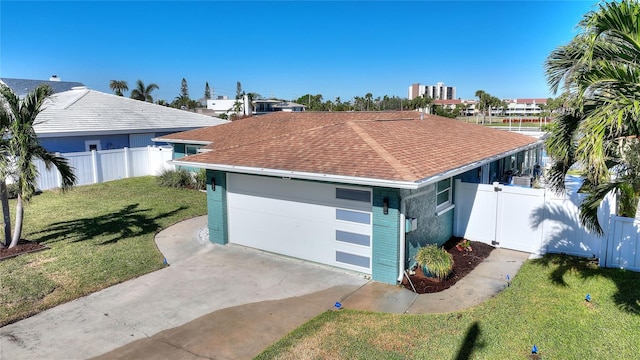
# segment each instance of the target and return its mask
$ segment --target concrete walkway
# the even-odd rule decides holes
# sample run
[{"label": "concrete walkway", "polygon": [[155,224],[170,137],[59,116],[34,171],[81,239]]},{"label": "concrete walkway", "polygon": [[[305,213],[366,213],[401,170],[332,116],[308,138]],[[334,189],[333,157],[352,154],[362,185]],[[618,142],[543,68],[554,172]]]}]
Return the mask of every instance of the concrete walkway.
[{"label": "concrete walkway", "polygon": [[[206,226],[206,217],[198,217],[175,225],[159,233],[156,237],[157,244],[171,266],[48,310],[24,320],[0,328],[0,359],[86,359],[117,350],[104,358],[190,359],[206,357],[221,359],[243,359],[250,358],[281,337],[310,319],[332,307],[335,302],[343,299],[368,282],[362,275],[236,246],[220,246],[198,240],[198,231]],[[150,348],[135,348],[146,345],[145,341],[152,341]],[[184,336],[170,335],[183,332]],[[190,324],[198,328],[191,329]]]},{"label": "concrete walkway", "polygon": [[[346,298],[343,302],[345,308],[403,314],[442,313],[451,312],[470,308],[480,304],[495,295],[508,286],[509,282],[515,276],[524,262],[529,258],[530,254],[522,252],[504,249],[494,249],[490,255],[471,272],[450,288],[438,293],[426,294],[416,294],[402,287],[388,285],[376,282],[370,282],[357,291]],[[508,274],[510,280],[506,279]]]},{"label": "concrete walkway", "polygon": [[210,244],[200,232],[206,225],[206,216],[180,222],[156,235],[157,244],[171,266],[112,287],[44,312],[19,322],[0,328],[0,359],[83,359],[97,356],[101,359],[250,359],[269,345],[317,315],[332,308],[335,301],[341,301],[345,308],[395,313],[432,313],[456,311],[477,305],[496,294],[507,286],[506,276],[513,278],[529,254],[501,249],[494,250],[488,258],[453,287],[440,293],[418,295],[401,287],[373,282],[359,274],[232,245],[222,246]]}]

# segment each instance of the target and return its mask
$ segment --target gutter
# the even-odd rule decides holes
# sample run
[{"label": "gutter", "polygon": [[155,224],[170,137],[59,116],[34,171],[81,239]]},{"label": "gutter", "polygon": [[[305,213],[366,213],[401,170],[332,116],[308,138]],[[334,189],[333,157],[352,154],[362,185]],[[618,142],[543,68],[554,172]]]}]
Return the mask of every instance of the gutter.
[{"label": "gutter", "polygon": [[363,185],[380,187],[418,190],[418,184],[410,181],[400,181],[337,175],[283,170],[229,165],[219,164],[208,164],[197,162],[183,161],[179,160],[169,160],[170,164],[181,166],[185,166],[215,170],[239,173],[268,176],[330,182]]},{"label": "gutter", "polygon": [[152,138],[151,141],[158,142],[174,143],[187,144],[204,145],[208,145],[212,143],[211,141],[188,140],[173,139],[169,139],[159,138],[155,137],[157,138]]}]

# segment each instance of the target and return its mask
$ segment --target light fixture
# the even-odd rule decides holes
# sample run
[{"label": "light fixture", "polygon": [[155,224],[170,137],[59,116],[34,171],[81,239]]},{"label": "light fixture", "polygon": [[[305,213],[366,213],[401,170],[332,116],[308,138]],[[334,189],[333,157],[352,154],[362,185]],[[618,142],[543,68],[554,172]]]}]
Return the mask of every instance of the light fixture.
[{"label": "light fixture", "polygon": [[211,185],[212,191],[215,191],[216,189],[215,177],[212,177],[212,180]]},{"label": "light fixture", "polygon": [[389,199],[385,197],[383,200],[383,213],[384,215],[388,215]]}]

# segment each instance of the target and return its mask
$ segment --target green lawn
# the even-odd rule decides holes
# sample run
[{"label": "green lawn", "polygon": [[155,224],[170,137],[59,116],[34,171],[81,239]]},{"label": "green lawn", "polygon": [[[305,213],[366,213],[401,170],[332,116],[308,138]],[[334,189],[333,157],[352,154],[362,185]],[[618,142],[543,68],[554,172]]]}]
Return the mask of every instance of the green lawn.
[{"label": "green lawn", "polygon": [[[325,312],[302,326],[264,351],[257,359],[528,359],[534,344],[538,347],[541,359],[638,359],[640,347],[640,273],[611,269],[600,269],[586,259],[557,255],[547,255],[543,259],[528,261],[513,280],[512,285],[492,299],[472,309],[454,313],[434,315],[398,315],[346,310]],[[592,302],[585,302],[587,292],[592,296]]]},{"label": "green lawn", "polygon": [[[167,188],[157,186],[154,177],[140,177],[75,188],[68,192],[46,191],[32,199],[26,207],[23,238],[47,245],[51,249],[0,261],[0,326],[18,320],[54,306],[163,267],[163,257],[155,245],[154,235],[161,230],[179,221],[206,213],[206,194],[198,191]],[[13,216],[14,205],[12,201],[11,206]]]}]

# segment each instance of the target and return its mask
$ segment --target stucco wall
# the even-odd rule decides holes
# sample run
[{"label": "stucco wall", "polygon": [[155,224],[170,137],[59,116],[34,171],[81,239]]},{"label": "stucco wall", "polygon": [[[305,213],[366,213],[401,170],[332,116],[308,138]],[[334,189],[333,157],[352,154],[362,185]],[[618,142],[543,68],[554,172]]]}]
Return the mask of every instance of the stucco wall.
[{"label": "stucco wall", "polygon": [[[434,188],[425,194],[410,199],[406,201],[406,207],[405,216],[408,218],[417,218],[417,230],[410,232],[406,234],[406,259],[405,267],[409,266],[414,262],[413,258],[419,248],[429,244],[435,244],[442,245],[453,236],[453,209],[445,213],[438,216],[436,210],[436,192]],[[403,192],[402,196],[406,197],[412,194],[411,192]]]}]

